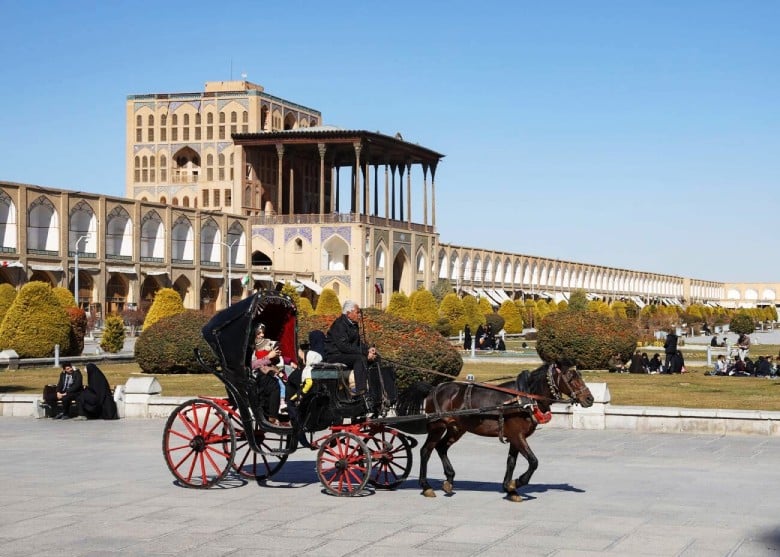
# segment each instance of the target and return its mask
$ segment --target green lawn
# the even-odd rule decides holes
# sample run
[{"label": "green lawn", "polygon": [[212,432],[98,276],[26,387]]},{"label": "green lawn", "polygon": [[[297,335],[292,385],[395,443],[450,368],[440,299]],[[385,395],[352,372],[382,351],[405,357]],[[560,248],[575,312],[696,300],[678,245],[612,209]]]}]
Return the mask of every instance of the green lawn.
[{"label": "green lawn", "polygon": [[[681,375],[653,375],[613,374],[603,371],[588,371],[583,373],[587,382],[607,382],[614,405],[628,405],[761,410],[780,410],[780,381],[760,378],[710,377],[704,375],[705,368],[692,368],[689,373]],[[168,396],[224,396],[225,392],[221,383],[215,376],[208,374],[157,375],[163,389],[162,394]],[[26,368],[15,371],[0,371],[0,393],[30,393],[41,394],[44,384],[57,382],[60,370],[50,367],[42,368]],[[530,369],[535,366],[513,364],[473,363],[466,359],[460,378],[472,373],[478,381],[487,381],[504,377],[513,377],[523,369]],[[100,364],[111,385],[124,384],[131,375],[141,373],[136,364]],[[755,350],[755,357],[762,353],[777,354],[778,346],[762,345]]]}]

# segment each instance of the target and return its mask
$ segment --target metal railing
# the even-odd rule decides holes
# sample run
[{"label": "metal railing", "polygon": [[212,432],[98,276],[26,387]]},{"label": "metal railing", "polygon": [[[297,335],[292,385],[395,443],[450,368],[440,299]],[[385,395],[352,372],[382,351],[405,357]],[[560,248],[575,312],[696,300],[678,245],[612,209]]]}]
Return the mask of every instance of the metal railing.
[{"label": "metal railing", "polygon": [[248,220],[250,225],[309,224],[346,224],[359,223],[380,226],[388,226],[395,229],[410,230],[418,232],[433,233],[435,228],[431,225],[426,225],[418,223],[412,223],[371,215],[366,215],[355,213],[328,213],[324,214],[298,214],[288,215],[268,214],[249,216]]}]

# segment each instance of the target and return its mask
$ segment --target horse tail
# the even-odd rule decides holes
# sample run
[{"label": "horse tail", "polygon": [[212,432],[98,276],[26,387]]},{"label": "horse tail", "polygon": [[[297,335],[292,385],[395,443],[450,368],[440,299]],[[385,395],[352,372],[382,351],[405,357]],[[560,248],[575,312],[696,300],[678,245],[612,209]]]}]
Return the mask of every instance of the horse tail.
[{"label": "horse tail", "polygon": [[425,382],[416,382],[405,389],[398,395],[398,399],[396,405],[396,414],[399,416],[408,416],[422,413],[423,404],[426,398],[434,389],[433,385]]}]

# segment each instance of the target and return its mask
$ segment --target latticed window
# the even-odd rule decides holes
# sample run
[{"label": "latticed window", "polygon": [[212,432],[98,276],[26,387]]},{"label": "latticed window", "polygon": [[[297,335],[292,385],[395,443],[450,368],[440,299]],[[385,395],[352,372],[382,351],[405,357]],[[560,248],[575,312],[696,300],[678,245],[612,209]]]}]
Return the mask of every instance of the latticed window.
[{"label": "latticed window", "polygon": [[212,154],[208,154],[206,158],[206,167],[207,181],[213,181],[214,172],[213,171],[214,162],[214,158]]},{"label": "latticed window", "polygon": [[205,190],[202,190],[202,206],[204,207],[208,207],[209,205],[209,192],[207,189],[203,189]]},{"label": "latticed window", "polygon": [[154,141],[154,116],[149,114],[148,121],[147,139],[150,143]]},{"label": "latticed window", "polygon": [[188,141],[189,139],[189,129],[190,121],[189,114],[184,114],[183,119],[183,124],[182,137],[184,141]]},{"label": "latticed window", "polygon": [[163,183],[167,181],[167,159],[165,155],[161,155],[160,158],[160,179]]},{"label": "latticed window", "polygon": [[215,189],[213,193],[213,202],[215,207],[218,207],[220,204],[220,191],[219,189]]},{"label": "latticed window", "polygon": [[143,156],[141,160],[141,165],[142,173],[141,171],[142,178],[142,182],[148,182],[148,160],[147,156]]},{"label": "latticed window", "polygon": [[225,189],[224,192],[224,204],[227,208],[232,206],[232,194],[230,189]]},{"label": "latticed window", "polygon": [[201,140],[201,115],[202,114],[198,113],[195,116],[195,140]]},{"label": "latticed window", "polygon": [[167,115],[163,114],[160,118],[160,141],[167,141]]},{"label": "latticed window", "polygon": [[242,133],[248,133],[249,129],[248,124],[248,112],[243,110],[242,115]]},{"label": "latticed window", "polygon": [[219,154],[218,159],[218,180],[223,181],[225,178],[225,155],[223,154]]},{"label": "latticed window", "polygon": [[173,114],[171,120],[171,140],[173,141],[177,141],[178,139],[178,118],[176,114]]},{"label": "latticed window", "polygon": [[150,181],[155,183],[156,179],[156,159],[153,155],[150,158]]},{"label": "latticed window", "polygon": [[134,179],[135,183],[140,182],[141,173],[140,175],[140,157],[136,156],[134,160]]}]

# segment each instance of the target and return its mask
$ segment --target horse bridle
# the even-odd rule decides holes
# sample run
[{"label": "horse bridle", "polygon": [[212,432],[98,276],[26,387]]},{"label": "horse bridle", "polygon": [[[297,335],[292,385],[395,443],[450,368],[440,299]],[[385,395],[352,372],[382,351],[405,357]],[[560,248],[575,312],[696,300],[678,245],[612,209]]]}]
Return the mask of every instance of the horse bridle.
[{"label": "horse bridle", "polygon": [[[587,386],[576,390],[572,387],[571,383],[565,376],[556,363],[552,363],[548,368],[547,373],[547,381],[551,391],[551,393],[555,401],[565,401],[567,396],[573,403],[578,404],[579,402],[578,397],[587,390]],[[567,388],[570,394],[564,394],[562,389],[558,386],[557,382],[558,381],[562,381]],[[552,377],[556,369],[559,373],[557,374],[557,381]]]}]

